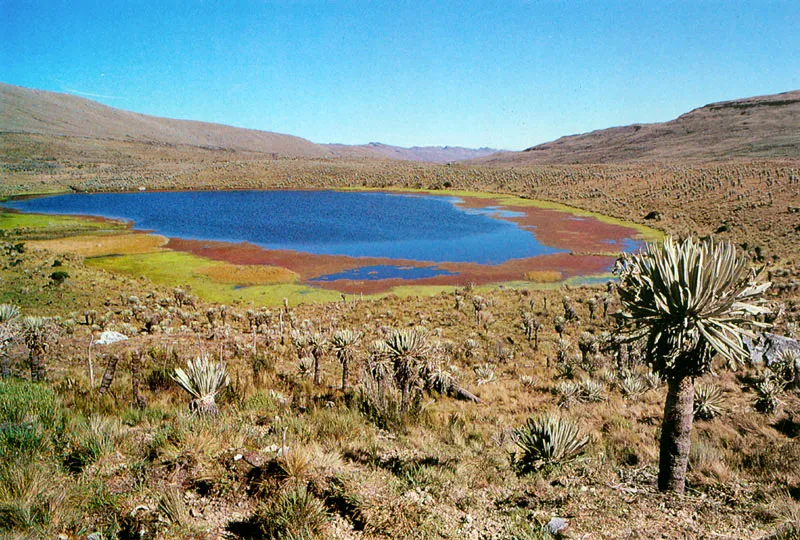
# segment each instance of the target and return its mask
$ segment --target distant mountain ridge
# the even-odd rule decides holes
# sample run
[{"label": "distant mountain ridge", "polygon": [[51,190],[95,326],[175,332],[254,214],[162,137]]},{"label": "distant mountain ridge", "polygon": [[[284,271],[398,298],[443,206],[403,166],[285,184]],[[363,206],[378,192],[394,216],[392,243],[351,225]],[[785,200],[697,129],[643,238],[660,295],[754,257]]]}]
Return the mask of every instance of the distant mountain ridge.
[{"label": "distant mountain ridge", "polygon": [[697,160],[716,160],[738,158],[800,158],[800,90],[777,94],[713,103],[695,109],[667,123],[637,124],[594,131],[589,133],[562,137],[554,141],[538,145],[519,152],[502,152],[476,161],[480,163],[502,165],[592,163],[617,163],[643,161]]},{"label": "distant mountain ridge", "polygon": [[354,146],[335,144],[325,145],[331,148],[346,150],[362,149],[369,154],[376,154],[393,160],[429,162],[434,163],[443,163],[470,160],[491,155],[499,151],[495,149],[485,148],[472,149],[463,147],[441,146],[430,146],[420,147],[416,146],[408,148],[388,145],[376,142],[372,142],[365,145],[358,145]]},{"label": "distant mountain ridge", "polygon": [[404,148],[375,143],[364,145],[317,144],[296,136],[197,121],[171,119],[152,116],[116,109],[85,98],[72,95],[31,89],[0,83],[0,132],[117,140],[169,145],[182,145],[215,150],[226,150],[263,153],[283,157],[314,158],[363,158],[442,162],[472,159],[495,152],[488,149],[473,150],[455,147],[426,147]]}]

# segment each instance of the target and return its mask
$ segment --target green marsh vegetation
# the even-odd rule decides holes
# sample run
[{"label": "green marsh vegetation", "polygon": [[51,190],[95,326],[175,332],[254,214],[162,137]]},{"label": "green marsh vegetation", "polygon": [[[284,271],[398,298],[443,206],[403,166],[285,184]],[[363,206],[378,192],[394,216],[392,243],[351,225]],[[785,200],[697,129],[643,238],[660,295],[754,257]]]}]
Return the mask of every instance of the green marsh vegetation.
[{"label": "green marsh vegetation", "polygon": [[19,213],[0,210],[0,234],[3,240],[10,241],[17,239],[24,239],[29,240],[55,238],[88,233],[100,233],[124,230],[125,226],[123,223],[70,216]]}]

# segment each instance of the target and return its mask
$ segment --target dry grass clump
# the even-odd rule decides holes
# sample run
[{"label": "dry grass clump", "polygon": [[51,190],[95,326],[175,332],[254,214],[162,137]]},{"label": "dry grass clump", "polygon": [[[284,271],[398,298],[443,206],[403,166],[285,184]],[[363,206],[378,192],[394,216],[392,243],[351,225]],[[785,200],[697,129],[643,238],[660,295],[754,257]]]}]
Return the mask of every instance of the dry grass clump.
[{"label": "dry grass clump", "polygon": [[158,510],[164,517],[167,521],[179,529],[190,524],[190,518],[188,510],[185,503],[182,490],[174,486],[169,486],[165,491],[158,503]]},{"label": "dry grass clump", "polygon": [[563,280],[563,274],[558,271],[549,271],[542,270],[538,271],[530,271],[525,273],[525,280],[536,283],[556,283]]},{"label": "dry grass clump", "polygon": [[67,477],[61,475],[57,469],[48,464],[37,463],[26,459],[17,458],[0,463],[0,534],[21,537],[30,534],[40,537],[54,537],[57,531],[67,528],[77,528],[81,519],[80,502],[76,498],[78,494]]},{"label": "dry grass clump", "polygon": [[252,265],[238,265],[220,262],[194,269],[196,273],[207,276],[213,281],[217,283],[231,284],[244,286],[265,285],[280,283],[294,283],[299,281],[299,275],[285,268],[274,266]]},{"label": "dry grass clump", "polygon": [[327,510],[323,502],[304,486],[290,486],[276,495],[259,504],[251,522],[258,527],[261,537],[278,540],[308,540],[318,538],[325,538],[326,526],[329,519]]}]

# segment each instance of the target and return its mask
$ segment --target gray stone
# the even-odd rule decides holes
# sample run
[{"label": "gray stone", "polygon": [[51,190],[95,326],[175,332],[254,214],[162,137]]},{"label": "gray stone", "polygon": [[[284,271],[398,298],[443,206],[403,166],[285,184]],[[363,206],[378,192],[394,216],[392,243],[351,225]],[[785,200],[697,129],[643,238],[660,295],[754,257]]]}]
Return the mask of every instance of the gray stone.
[{"label": "gray stone", "polygon": [[117,332],[109,331],[103,331],[99,339],[94,343],[97,345],[108,345],[122,341],[126,340],[129,338],[123,334]]},{"label": "gray stone", "polygon": [[567,523],[566,519],[558,517],[554,517],[546,524],[546,528],[550,534],[559,534],[567,528]]},{"label": "gray stone", "polygon": [[784,351],[793,350],[800,355],[800,343],[796,340],[768,333],[760,335],[756,344],[746,337],[744,340],[745,348],[750,354],[750,361],[752,365],[763,365],[770,366],[779,360]]}]

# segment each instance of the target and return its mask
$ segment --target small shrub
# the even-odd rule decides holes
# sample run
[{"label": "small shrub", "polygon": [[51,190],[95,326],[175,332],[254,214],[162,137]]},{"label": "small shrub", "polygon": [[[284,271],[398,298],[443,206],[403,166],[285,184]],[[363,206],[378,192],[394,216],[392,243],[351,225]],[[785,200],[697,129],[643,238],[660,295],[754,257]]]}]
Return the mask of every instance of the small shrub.
[{"label": "small shrub", "polygon": [[648,390],[648,384],[638,375],[634,373],[627,373],[620,378],[617,382],[617,385],[624,397],[631,399],[637,398],[643,394]]},{"label": "small shrub", "polygon": [[562,381],[557,384],[554,389],[555,393],[559,395],[558,405],[564,407],[568,407],[579,401],[581,389],[577,383],[570,381]]},{"label": "small shrub", "polygon": [[769,368],[780,380],[790,384],[793,388],[800,388],[800,354],[795,350],[788,349],[781,352],[776,361]]},{"label": "small shrub", "polygon": [[463,344],[463,354],[466,359],[472,359],[477,357],[480,353],[480,345],[476,340],[472,339],[467,339]]},{"label": "small shrub", "polygon": [[719,415],[722,411],[722,405],[724,401],[724,395],[721,388],[715,384],[711,383],[700,383],[695,387],[694,404],[694,409],[693,413],[696,420],[710,420]]},{"label": "small shrub", "polygon": [[474,371],[476,375],[476,385],[482,385],[487,384],[494,381],[496,378],[494,367],[490,364],[486,363],[475,367]]},{"label": "small shrub", "polygon": [[64,271],[56,271],[50,274],[50,278],[54,284],[59,285],[61,284],[69,278],[69,274]]},{"label": "small shrub", "polygon": [[601,383],[589,378],[584,378],[580,382],[564,381],[556,385],[555,389],[556,393],[560,395],[559,405],[567,407],[576,402],[583,403],[593,403],[605,401],[605,386]]},{"label": "small shrub", "polygon": [[[383,368],[371,369],[364,369],[360,384],[353,395],[352,405],[360,411],[362,415],[379,428],[390,430],[403,428],[410,419],[415,417],[420,409],[419,393],[414,395],[409,407],[404,407],[402,395],[391,375],[380,377]],[[376,366],[384,366],[381,362]]]},{"label": "small shrub", "polygon": [[557,377],[565,379],[572,379],[576,377],[580,361],[580,356],[572,356],[568,355],[558,360],[555,366],[557,373]]},{"label": "small shrub", "polygon": [[451,366],[446,367],[440,362],[431,362],[423,369],[423,373],[425,382],[425,388],[429,391],[433,391],[443,395],[447,395],[458,387],[458,372]]},{"label": "small shrub", "polygon": [[193,362],[189,360],[186,372],[181,368],[176,368],[173,378],[182,388],[194,398],[189,406],[194,413],[201,415],[216,415],[219,411],[215,399],[216,395],[229,383],[229,378],[225,364],[213,362],[208,355],[202,354]]},{"label": "small shrub", "polygon": [[543,414],[536,416],[530,417],[524,425],[513,431],[514,442],[521,450],[520,456],[515,456],[515,461],[519,471],[525,472],[538,470],[546,466],[563,464],[577,459],[584,451],[591,439],[583,434],[577,424],[561,416],[550,414]]},{"label": "small shrub", "polygon": [[173,380],[172,375],[174,368],[158,366],[151,370],[145,378],[145,384],[151,392],[156,392],[169,389],[172,385]]},{"label": "small shrub", "polygon": [[599,382],[589,378],[584,378],[579,384],[582,400],[586,402],[600,402],[605,401],[605,386]]},{"label": "small shrub", "polygon": [[656,389],[661,386],[662,382],[663,382],[659,374],[653,371],[648,371],[644,376],[645,381],[650,389]]},{"label": "small shrub", "polygon": [[774,414],[781,402],[778,397],[782,392],[784,388],[784,384],[773,376],[766,375],[756,382],[754,388],[756,395],[754,406],[757,411],[764,414]]},{"label": "small shrub", "polygon": [[314,358],[310,356],[304,356],[299,360],[298,365],[298,375],[302,378],[309,378],[313,375],[314,371]]},{"label": "small shrub", "polygon": [[250,365],[254,376],[258,378],[260,374],[274,372],[274,360],[270,357],[262,352],[259,352],[250,356]]}]

